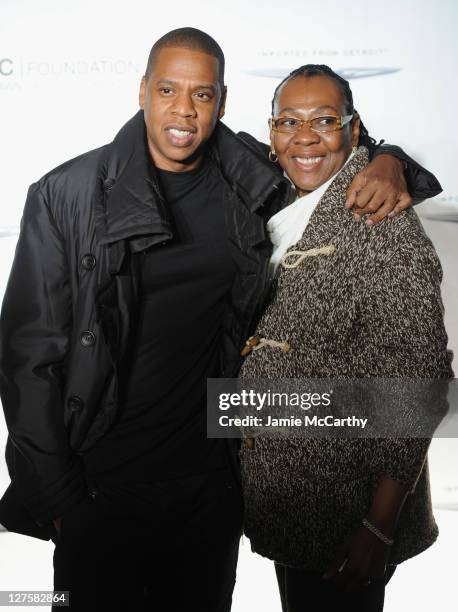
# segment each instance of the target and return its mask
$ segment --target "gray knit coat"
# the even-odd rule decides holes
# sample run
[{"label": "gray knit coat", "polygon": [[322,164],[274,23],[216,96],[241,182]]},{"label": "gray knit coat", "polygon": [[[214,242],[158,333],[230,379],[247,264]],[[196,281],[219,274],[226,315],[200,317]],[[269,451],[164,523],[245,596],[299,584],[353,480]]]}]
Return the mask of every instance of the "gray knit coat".
[{"label": "gray knit coat", "polygon": [[[290,343],[290,352],[268,346],[250,353],[242,366],[241,377],[271,379],[290,378],[365,377],[437,379],[453,377],[444,324],[440,287],[442,270],[434,248],[412,208],[373,227],[354,221],[352,212],[344,207],[347,189],[355,174],[368,164],[367,150],[361,146],[322,196],[300,240],[288,250],[304,250],[331,245],[335,246],[334,254],[305,258],[297,268],[290,269],[280,266],[271,300],[257,327],[256,335]],[[410,491],[400,516],[389,563],[398,563],[421,552],[434,542],[439,532],[432,513],[426,456],[429,440],[408,438],[345,439],[271,438],[261,434],[252,450],[242,445],[241,460],[245,507],[245,530],[254,551],[285,565],[317,570],[325,570],[343,544],[359,527],[369,508],[378,479],[382,473],[409,485]]]}]

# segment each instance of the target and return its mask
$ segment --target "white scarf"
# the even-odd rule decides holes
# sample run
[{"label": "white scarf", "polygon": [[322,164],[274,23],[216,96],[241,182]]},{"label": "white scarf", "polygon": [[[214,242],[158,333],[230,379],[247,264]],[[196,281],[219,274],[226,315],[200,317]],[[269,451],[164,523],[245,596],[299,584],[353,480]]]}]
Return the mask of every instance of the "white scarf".
[{"label": "white scarf", "polygon": [[269,236],[274,248],[269,263],[269,272],[271,277],[274,277],[281,259],[291,245],[296,244],[303,234],[313,213],[321,198],[333,180],[338,175],[353,156],[353,151],[340,170],[319,187],[313,191],[303,196],[299,197],[292,203],[284,208],[272,217],[270,219],[267,224],[267,229]]}]

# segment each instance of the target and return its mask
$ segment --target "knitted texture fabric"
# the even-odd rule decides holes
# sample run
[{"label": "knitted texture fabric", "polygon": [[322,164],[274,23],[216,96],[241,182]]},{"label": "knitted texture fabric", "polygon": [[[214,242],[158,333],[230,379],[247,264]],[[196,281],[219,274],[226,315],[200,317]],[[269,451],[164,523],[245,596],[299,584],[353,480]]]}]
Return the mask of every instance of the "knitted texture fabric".
[{"label": "knitted texture fabric", "polygon": [[[447,379],[453,376],[444,323],[440,287],[442,271],[435,251],[413,208],[371,227],[363,222],[355,222],[352,211],[345,208],[346,191],[353,178],[368,162],[368,150],[362,147],[336,177],[320,200],[301,238],[289,251],[301,251],[333,245],[332,254],[304,258],[297,267],[289,268],[280,265],[269,302],[256,330],[255,335],[290,344],[289,352],[266,346],[247,355],[241,371],[241,379],[355,378],[362,377],[425,379]],[[429,438],[323,439],[298,438],[278,439],[260,434],[253,449],[243,447],[240,453],[245,505],[245,531],[251,542],[253,550],[282,564],[323,571],[333,560],[339,549],[360,526],[369,508],[379,477],[384,474],[409,485],[410,491],[399,520],[389,563],[398,563],[421,552],[434,542],[439,532],[432,513],[426,456]]]}]

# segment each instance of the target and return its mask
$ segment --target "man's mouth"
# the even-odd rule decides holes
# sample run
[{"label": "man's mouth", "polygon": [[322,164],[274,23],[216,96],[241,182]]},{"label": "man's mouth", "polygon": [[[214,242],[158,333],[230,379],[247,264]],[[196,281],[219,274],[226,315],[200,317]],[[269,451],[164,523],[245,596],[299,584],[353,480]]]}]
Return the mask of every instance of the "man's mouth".
[{"label": "man's mouth", "polygon": [[174,127],[166,128],[165,132],[170,143],[174,146],[184,147],[188,146],[193,142],[196,132],[195,130]]}]

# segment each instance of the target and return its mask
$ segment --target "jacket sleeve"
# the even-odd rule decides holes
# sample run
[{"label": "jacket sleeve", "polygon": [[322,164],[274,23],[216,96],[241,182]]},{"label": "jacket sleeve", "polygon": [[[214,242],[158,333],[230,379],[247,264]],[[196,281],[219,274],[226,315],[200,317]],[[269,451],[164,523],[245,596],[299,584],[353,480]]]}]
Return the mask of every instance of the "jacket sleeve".
[{"label": "jacket sleeve", "polygon": [[244,132],[238,132],[237,135],[252,151],[265,158],[267,158],[269,154],[270,149],[269,145],[258,140],[254,137],[248,133]]},{"label": "jacket sleeve", "polygon": [[[367,337],[363,340],[367,353],[363,358],[379,376],[388,379],[398,378],[402,380],[392,382],[400,390],[399,417],[405,419],[409,426],[407,432],[418,430],[417,437],[394,437],[378,439],[378,447],[382,452],[381,463],[389,476],[407,485],[413,490],[423,467],[430,440],[424,432],[433,432],[447,411],[447,383],[454,375],[451,367],[452,355],[447,349],[447,336],[444,325],[440,286],[442,275],[440,264],[433,247],[426,238],[420,244],[406,235],[379,274],[375,274],[364,306],[365,310]],[[409,379],[403,386],[402,379]]]},{"label": "jacket sleeve", "polygon": [[384,144],[380,144],[373,149],[372,158],[382,154],[387,154],[392,155],[404,162],[404,174],[407,184],[408,190],[411,196],[414,205],[418,204],[426,199],[434,197],[442,192],[442,188],[435,176],[410,157],[399,147],[395,145]]},{"label": "jacket sleeve", "polygon": [[0,322],[0,391],[14,459],[10,472],[21,496],[23,504],[37,523],[44,524],[61,515],[85,496],[87,491],[81,459],[70,449],[64,423],[63,388],[66,355],[68,351],[72,319],[72,301],[69,270],[62,237],[55,224],[39,184],[33,184],[29,190],[21,223],[21,229],[2,307]]}]

